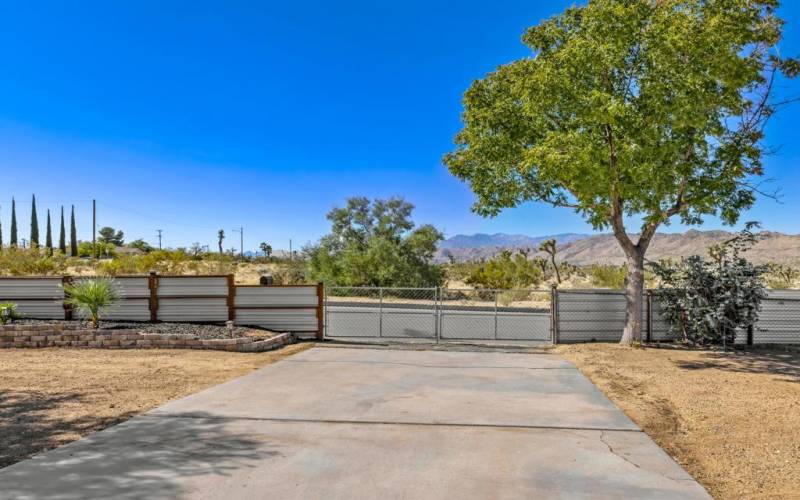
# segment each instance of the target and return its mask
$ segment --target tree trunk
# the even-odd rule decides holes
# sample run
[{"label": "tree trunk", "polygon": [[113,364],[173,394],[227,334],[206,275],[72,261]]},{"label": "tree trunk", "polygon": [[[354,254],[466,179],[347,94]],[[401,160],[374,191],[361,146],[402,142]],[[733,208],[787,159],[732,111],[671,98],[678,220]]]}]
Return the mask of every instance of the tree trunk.
[{"label": "tree trunk", "polygon": [[635,342],[641,342],[642,338],[643,320],[644,288],[644,251],[637,246],[633,250],[627,257],[628,274],[626,278],[626,322],[620,344],[625,345],[630,345]]}]

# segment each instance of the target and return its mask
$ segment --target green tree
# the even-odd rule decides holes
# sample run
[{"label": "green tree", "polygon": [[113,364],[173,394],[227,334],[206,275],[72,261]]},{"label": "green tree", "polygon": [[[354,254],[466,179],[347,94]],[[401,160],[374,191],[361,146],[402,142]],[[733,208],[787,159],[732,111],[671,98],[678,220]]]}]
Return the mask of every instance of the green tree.
[{"label": "green tree", "polygon": [[37,213],[36,206],[36,202],[35,195],[32,195],[31,220],[30,240],[31,248],[38,248],[39,244],[39,229]]},{"label": "green tree", "polygon": [[17,226],[16,214],[15,205],[15,200],[12,196],[11,220],[10,237],[10,241],[9,243],[11,247],[17,247],[18,243]]},{"label": "green tree", "polygon": [[260,243],[260,248],[266,257],[268,258],[271,256],[273,248],[268,243],[264,242]]},{"label": "green tree", "polygon": [[414,206],[399,197],[383,200],[377,199],[372,202],[362,196],[348,199],[346,207],[332,209],[327,216],[332,225],[331,233],[325,236],[316,244],[304,249],[309,258],[309,271],[312,279],[334,285],[357,286],[438,286],[443,280],[443,270],[432,263],[437,243],[443,239],[442,233],[430,225],[415,226],[411,218]]},{"label": "green tree", "polygon": [[561,283],[561,278],[559,268],[556,262],[557,246],[555,239],[548,239],[540,243],[539,250],[548,254],[556,277],[558,285]]},{"label": "green tree", "polygon": [[78,248],[77,233],[75,216],[74,205],[72,205],[71,208],[70,236],[70,254],[73,258],[78,256]]},{"label": "green tree", "polygon": [[60,227],[58,248],[62,254],[66,254],[66,241],[65,228],[64,209],[61,205],[60,223]]},{"label": "green tree", "polygon": [[138,239],[128,243],[126,246],[137,249],[145,253],[149,253],[155,250],[155,248],[146,242],[142,239]]},{"label": "green tree", "polygon": [[[464,97],[463,129],[456,135],[457,149],[444,158],[452,174],[469,182],[478,199],[473,210],[487,217],[530,200],[573,209],[597,229],[610,228],[626,256],[628,275],[626,286],[627,319],[622,338],[624,344],[641,339],[645,252],[658,228],[676,216],[685,224],[701,224],[704,216],[717,216],[726,223],[735,223],[741,211],[752,205],[759,190],[753,179],[762,175],[763,125],[777,107],[770,95],[776,71],[792,77],[798,73],[798,61],[778,58],[776,45],[781,38],[783,22],[776,14],[777,0],[592,0],[586,6],[574,7],[529,29],[522,38],[532,51],[531,56],[500,67],[472,85]],[[637,235],[627,232],[626,218],[640,225]]]},{"label": "green tree", "polygon": [[52,232],[50,212],[48,208],[47,212],[46,225],[46,238],[45,247],[48,256],[53,254]]},{"label": "green tree", "polygon": [[102,243],[111,244],[115,246],[122,246],[124,243],[124,235],[123,231],[119,230],[115,230],[114,228],[107,226],[103,226],[98,232],[99,236],[98,241]]}]

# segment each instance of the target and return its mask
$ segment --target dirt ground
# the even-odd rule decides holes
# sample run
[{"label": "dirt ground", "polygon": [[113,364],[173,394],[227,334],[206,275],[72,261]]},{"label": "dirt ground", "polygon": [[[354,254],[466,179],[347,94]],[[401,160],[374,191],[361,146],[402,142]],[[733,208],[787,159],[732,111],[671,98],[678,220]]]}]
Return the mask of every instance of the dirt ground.
[{"label": "dirt ground", "polygon": [[276,351],[260,353],[237,353],[217,351],[163,350],[110,350],[49,348],[45,349],[0,349],[0,468],[41,452],[77,439],[82,436],[120,422],[169,401],[248,373],[263,366],[310,347],[310,343],[291,345]]},{"label": "dirt ground", "polygon": [[705,486],[714,497],[723,499],[762,498],[776,499],[800,498],[800,354],[774,351],[758,351],[739,354],[666,348],[627,348],[606,344],[557,346],[556,351],[572,361],[648,434]]}]

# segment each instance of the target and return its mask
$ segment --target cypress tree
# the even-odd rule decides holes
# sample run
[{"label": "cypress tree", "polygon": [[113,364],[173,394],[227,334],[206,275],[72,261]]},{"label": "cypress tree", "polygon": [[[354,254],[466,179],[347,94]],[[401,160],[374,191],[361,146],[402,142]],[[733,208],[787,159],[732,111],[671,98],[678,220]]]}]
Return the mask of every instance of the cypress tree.
[{"label": "cypress tree", "polygon": [[38,248],[39,244],[39,230],[37,214],[36,209],[36,205],[35,194],[32,198],[31,219],[31,223],[30,242],[31,248]]},{"label": "cypress tree", "polygon": [[71,218],[70,241],[70,254],[73,258],[78,256],[78,250],[77,235],[75,219],[74,204],[71,207]]},{"label": "cypress tree", "polygon": [[59,242],[58,247],[61,252],[66,255],[66,239],[65,230],[64,209],[62,205],[61,208],[60,223],[60,227]]},{"label": "cypress tree", "polygon": [[18,243],[17,238],[17,226],[15,206],[15,201],[13,197],[12,198],[11,220],[10,239],[10,247],[17,247]]},{"label": "cypress tree", "polygon": [[46,233],[46,240],[45,244],[47,255],[53,255],[52,231],[51,224],[50,211],[51,210],[47,209]]}]

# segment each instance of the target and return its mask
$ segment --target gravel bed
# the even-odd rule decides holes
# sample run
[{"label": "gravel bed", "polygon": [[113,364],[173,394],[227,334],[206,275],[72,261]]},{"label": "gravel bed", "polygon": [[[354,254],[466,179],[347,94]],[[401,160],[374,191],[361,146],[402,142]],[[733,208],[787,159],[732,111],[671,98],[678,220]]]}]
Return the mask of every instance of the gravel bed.
[{"label": "gravel bed", "polygon": [[[167,322],[156,323],[121,321],[100,321],[100,330],[133,329],[143,333],[183,335],[207,339],[250,337],[268,338],[278,334],[269,330],[256,327],[234,326],[230,331],[224,324],[177,323]],[[12,324],[43,324],[62,323],[74,328],[89,328],[90,324],[85,321],[69,321],[21,319]]]}]

